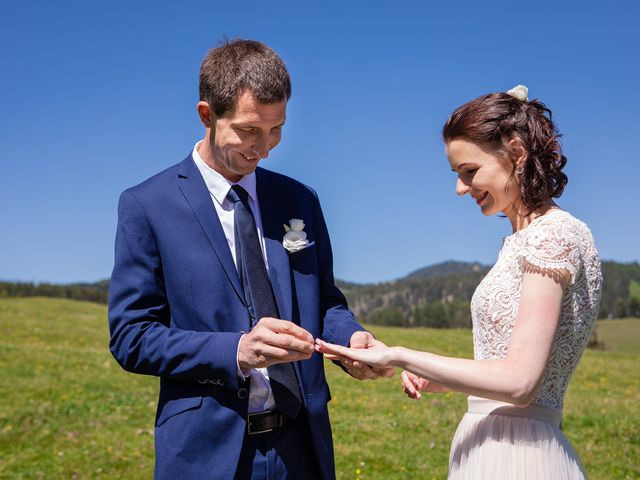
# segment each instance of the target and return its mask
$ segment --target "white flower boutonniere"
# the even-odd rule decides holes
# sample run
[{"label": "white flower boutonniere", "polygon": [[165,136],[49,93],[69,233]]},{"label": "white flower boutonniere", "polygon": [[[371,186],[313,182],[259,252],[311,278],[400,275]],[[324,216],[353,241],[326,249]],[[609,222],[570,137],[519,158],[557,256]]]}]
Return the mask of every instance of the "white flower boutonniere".
[{"label": "white flower boutonniere", "polygon": [[306,232],[303,231],[305,226],[303,220],[297,219],[291,219],[288,225],[284,224],[285,233],[282,243],[285,249],[292,253],[294,253],[305,248],[309,245]]}]

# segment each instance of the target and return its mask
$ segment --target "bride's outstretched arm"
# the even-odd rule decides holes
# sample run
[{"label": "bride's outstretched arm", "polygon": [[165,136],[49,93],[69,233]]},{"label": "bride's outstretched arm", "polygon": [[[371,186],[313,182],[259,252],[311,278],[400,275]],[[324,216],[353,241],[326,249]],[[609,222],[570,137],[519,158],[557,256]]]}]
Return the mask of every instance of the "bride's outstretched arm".
[{"label": "bride's outstretched arm", "polygon": [[400,347],[388,347],[357,351],[334,346],[318,340],[317,351],[340,355],[378,367],[389,366],[399,367],[455,391],[525,406],[532,401],[542,376],[552,348],[561,312],[563,293],[568,279],[528,272],[523,276],[520,304],[505,359],[496,360],[475,360],[447,357]]}]

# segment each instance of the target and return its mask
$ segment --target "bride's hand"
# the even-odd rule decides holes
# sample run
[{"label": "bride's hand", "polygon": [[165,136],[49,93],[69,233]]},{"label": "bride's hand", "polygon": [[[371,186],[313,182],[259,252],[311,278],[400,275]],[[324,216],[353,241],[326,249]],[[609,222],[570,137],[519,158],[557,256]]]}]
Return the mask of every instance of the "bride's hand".
[{"label": "bride's hand", "polygon": [[393,347],[377,346],[365,349],[359,348],[350,348],[339,345],[332,344],[316,338],[315,350],[334,360],[343,358],[364,363],[372,367],[381,368],[391,367],[390,363],[393,359]]},{"label": "bride's hand", "polygon": [[401,375],[401,380],[406,394],[409,398],[416,399],[421,399],[421,391],[424,391],[434,393],[441,393],[449,391],[449,389],[441,385],[418,376],[405,370]]}]

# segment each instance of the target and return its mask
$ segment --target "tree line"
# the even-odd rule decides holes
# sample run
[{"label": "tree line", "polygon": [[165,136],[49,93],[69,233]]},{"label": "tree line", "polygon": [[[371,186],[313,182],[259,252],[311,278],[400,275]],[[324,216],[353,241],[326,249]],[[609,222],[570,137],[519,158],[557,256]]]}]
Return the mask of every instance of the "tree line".
[{"label": "tree line", "polygon": [[105,280],[95,283],[86,283],[68,284],[64,285],[48,283],[20,282],[0,282],[0,298],[7,297],[33,297],[37,296],[44,297],[62,298],[85,301],[104,304],[108,303],[108,290],[109,280]]},{"label": "tree line", "polygon": [[[422,269],[396,281],[374,284],[359,284],[337,281],[338,285],[345,294],[352,310],[362,322],[378,325],[407,327],[466,328],[471,327],[470,300],[477,286],[490,268],[476,263],[446,262]],[[602,263],[604,282],[599,318],[640,317],[640,264],[606,261]],[[93,283],[80,283],[63,285],[47,283],[11,282],[0,282],[0,297],[21,297],[40,296],[72,299],[106,304],[108,300],[109,279]]]}]

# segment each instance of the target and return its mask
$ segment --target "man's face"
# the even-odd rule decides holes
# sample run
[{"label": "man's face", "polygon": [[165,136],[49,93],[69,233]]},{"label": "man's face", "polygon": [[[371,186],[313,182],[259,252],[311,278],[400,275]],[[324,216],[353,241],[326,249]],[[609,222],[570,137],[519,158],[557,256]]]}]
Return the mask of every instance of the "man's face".
[{"label": "man's face", "polygon": [[260,160],[267,157],[270,150],[280,142],[282,130],[286,117],[286,100],[271,104],[262,104],[257,101],[251,92],[245,91],[239,94],[234,108],[228,111],[221,117],[215,119],[211,129],[209,140],[211,150],[211,154],[208,162],[212,168],[233,182],[237,182],[244,176],[254,172]]}]

